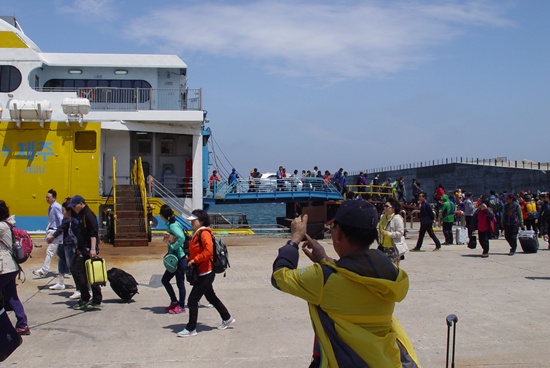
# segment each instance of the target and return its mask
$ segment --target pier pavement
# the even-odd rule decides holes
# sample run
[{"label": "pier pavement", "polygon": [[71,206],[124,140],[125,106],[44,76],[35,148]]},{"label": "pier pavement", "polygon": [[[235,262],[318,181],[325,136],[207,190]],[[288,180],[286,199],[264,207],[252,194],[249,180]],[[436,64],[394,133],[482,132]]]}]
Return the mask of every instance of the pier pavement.
[{"label": "pier pavement", "polygon": [[[76,302],[67,299],[74,290],[72,277],[67,280],[68,288],[62,292],[47,289],[57,281],[54,272],[44,279],[35,278],[31,271],[41,266],[46,247],[34,249],[33,258],[23,264],[27,280],[18,287],[29,321],[31,336],[24,336],[24,343],[1,365],[13,367],[84,367],[105,368],[186,367],[201,368],[224,367],[308,367],[313,335],[305,302],[276,290],[270,284],[271,266],[279,247],[287,240],[283,237],[253,236],[226,236],[225,240],[229,247],[231,267],[225,276],[217,275],[214,289],[236,319],[236,324],[225,330],[217,330],[220,320],[215,310],[201,307],[199,311],[198,336],[179,339],[175,334],[182,329],[188,318],[187,314],[171,315],[163,311],[169,300],[160,280],[164,270],[161,260],[166,248],[156,239],[148,248],[114,248],[106,243],[101,246],[101,254],[106,260],[108,268],[119,267],[133,274],[139,283],[139,293],[130,304],[122,302],[108,286],[103,288],[104,302],[100,308],[77,312],[69,307]],[[396,305],[395,314],[409,334],[423,367],[444,367],[446,358],[447,314],[458,315],[456,338],[456,367],[550,367],[548,348],[550,341],[550,254],[544,242],[538,254],[523,254],[520,249],[513,257],[508,256],[508,247],[504,239],[491,241],[490,258],[480,259],[481,249],[471,250],[464,245],[443,246],[442,252],[430,252],[435,246],[427,236],[421,253],[408,253],[401,265],[410,277],[409,293],[403,302]],[[415,229],[409,232],[408,247],[413,248],[416,239]],[[328,238],[322,241],[331,256],[336,256]],[[300,266],[307,266],[311,261],[301,255]],[[15,319],[12,311],[9,318]]]}]

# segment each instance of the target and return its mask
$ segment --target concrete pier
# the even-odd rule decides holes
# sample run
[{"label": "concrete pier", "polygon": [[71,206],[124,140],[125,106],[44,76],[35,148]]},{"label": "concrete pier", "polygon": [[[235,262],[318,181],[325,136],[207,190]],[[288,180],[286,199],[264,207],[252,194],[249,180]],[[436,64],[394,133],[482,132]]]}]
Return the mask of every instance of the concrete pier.
[{"label": "concrete pier", "polygon": [[[163,311],[170,301],[160,281],[164,269],[161,260],[166,248],[159,240],[144,248],[114,248],[107,244],[101,246],[101,254],[106,260],[108,268],[119,267],[133,274],[139,283],[139,293],[130,304],[122,302],[109,286],[103,288],[104,302],[100,308],[76,312],[69,307],[75,303],[67,298],[74,291],[72,278],[67,279],[68,288],[62,292],[47,289],[57,281],[54,273],[43,279],[35,278],[31,271],[41,266],[46,247],[34,249],[33,258],[24,264],[27,280],[17,288],[30,322],[31,336],[24,336],[24,344],[2,364],[13,367],[99,367],[103,368],[136,367],[187,367],[200,368],[223,367],[307,367],[311,354],[313,334],[305,302],[276,290],[270,284],[271,266],[279,247],[287,241],[284,237],[250,236],[224,237],[229,247],[231,267],[226,276],[216,275],[215,290],[237,321],[232,327],[222,331],[215,329],[221,321],[215,309],[199,308],[198,336],[187,338],[175,337],[188,320],[187,314],[171,315]],[[490,258],[480,259],[481,249],[471,250],[464,245],[443,246],[442,252],[430,252],[435,246],[427,236],[421,253],[408,253],[401,265],[410,275],[410,290],[405,300],[396,306],[395,314],[410,336],[423,367],[445,367],[447,326],[444,318],[449,314],[456,314],[458,318],[456,342],[456,367],[548,367],[550,360],[547,353],[550,340],[550,252],[543,241],[538,254],[525,254],[519,249],[515,256],[508,256],[508,247],[504,239],[491,241]],[[409,249],[415,246],[417,233],[414,229],[409,232]],[[336,256],[329,240],[322,240],[331,257]],[[307,266],[311,261],[302,255],[299,266]]]}]

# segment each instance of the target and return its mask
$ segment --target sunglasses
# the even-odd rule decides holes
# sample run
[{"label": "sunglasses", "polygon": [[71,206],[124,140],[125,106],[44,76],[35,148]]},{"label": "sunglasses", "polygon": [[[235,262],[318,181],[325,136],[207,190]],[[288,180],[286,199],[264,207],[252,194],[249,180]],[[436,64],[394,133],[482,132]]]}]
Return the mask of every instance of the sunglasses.
[{"label": "sunglasses", "polygon": [[392,208],[392,206],[390,205],[385,204],[384,207],[387,208]]}]

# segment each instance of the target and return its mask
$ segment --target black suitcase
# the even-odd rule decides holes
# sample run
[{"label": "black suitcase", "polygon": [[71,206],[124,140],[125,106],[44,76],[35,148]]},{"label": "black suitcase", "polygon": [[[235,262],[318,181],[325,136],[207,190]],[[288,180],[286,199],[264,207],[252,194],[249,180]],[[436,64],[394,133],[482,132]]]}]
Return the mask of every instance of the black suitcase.
[{"label": "black suitcase", "polygon": [[537,253],[539,246],[538,240],[536,234],[533,230],[521,230],[519,233],[519,239],[521,247],[524,253]]},{"label": "black suitcase", "polygon": [[134,277],[130,274],[123,270],[118,268],[112,268],[107,271],[107,276],[112,289],[119,297],[126,301],[131,300],[134,295],[138,293],[138,284]]}]

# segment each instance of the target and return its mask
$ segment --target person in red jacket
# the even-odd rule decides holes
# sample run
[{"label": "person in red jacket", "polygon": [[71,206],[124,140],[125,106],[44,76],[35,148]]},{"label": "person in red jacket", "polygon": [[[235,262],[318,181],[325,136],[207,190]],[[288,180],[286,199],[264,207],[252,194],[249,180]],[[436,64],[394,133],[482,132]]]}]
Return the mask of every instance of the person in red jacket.
[{"label": "person in red jacket", "polygon": [[216,295],[213,288],[213,283],[215,278],[215,274],[212,269],[212,264],[214,249],[214,244],[210,227],[210,220],[206,211],[202,210],[194,210],[191,215],[187,219],[191,224],[194,234],[189,244],[188,261],[188,267],[195,265],[198,270],[198,280],[193,286],[188,298],[189,320],[185,328],[181,331],[177,333],[177,337],[187,337],[197,335],[196,328],[198,316],[199,299],[204,295],[217,311],[222,319],[222,323],[217,328],[222,330],[235,323],[235,318],[232,317],[223,303]]}]

